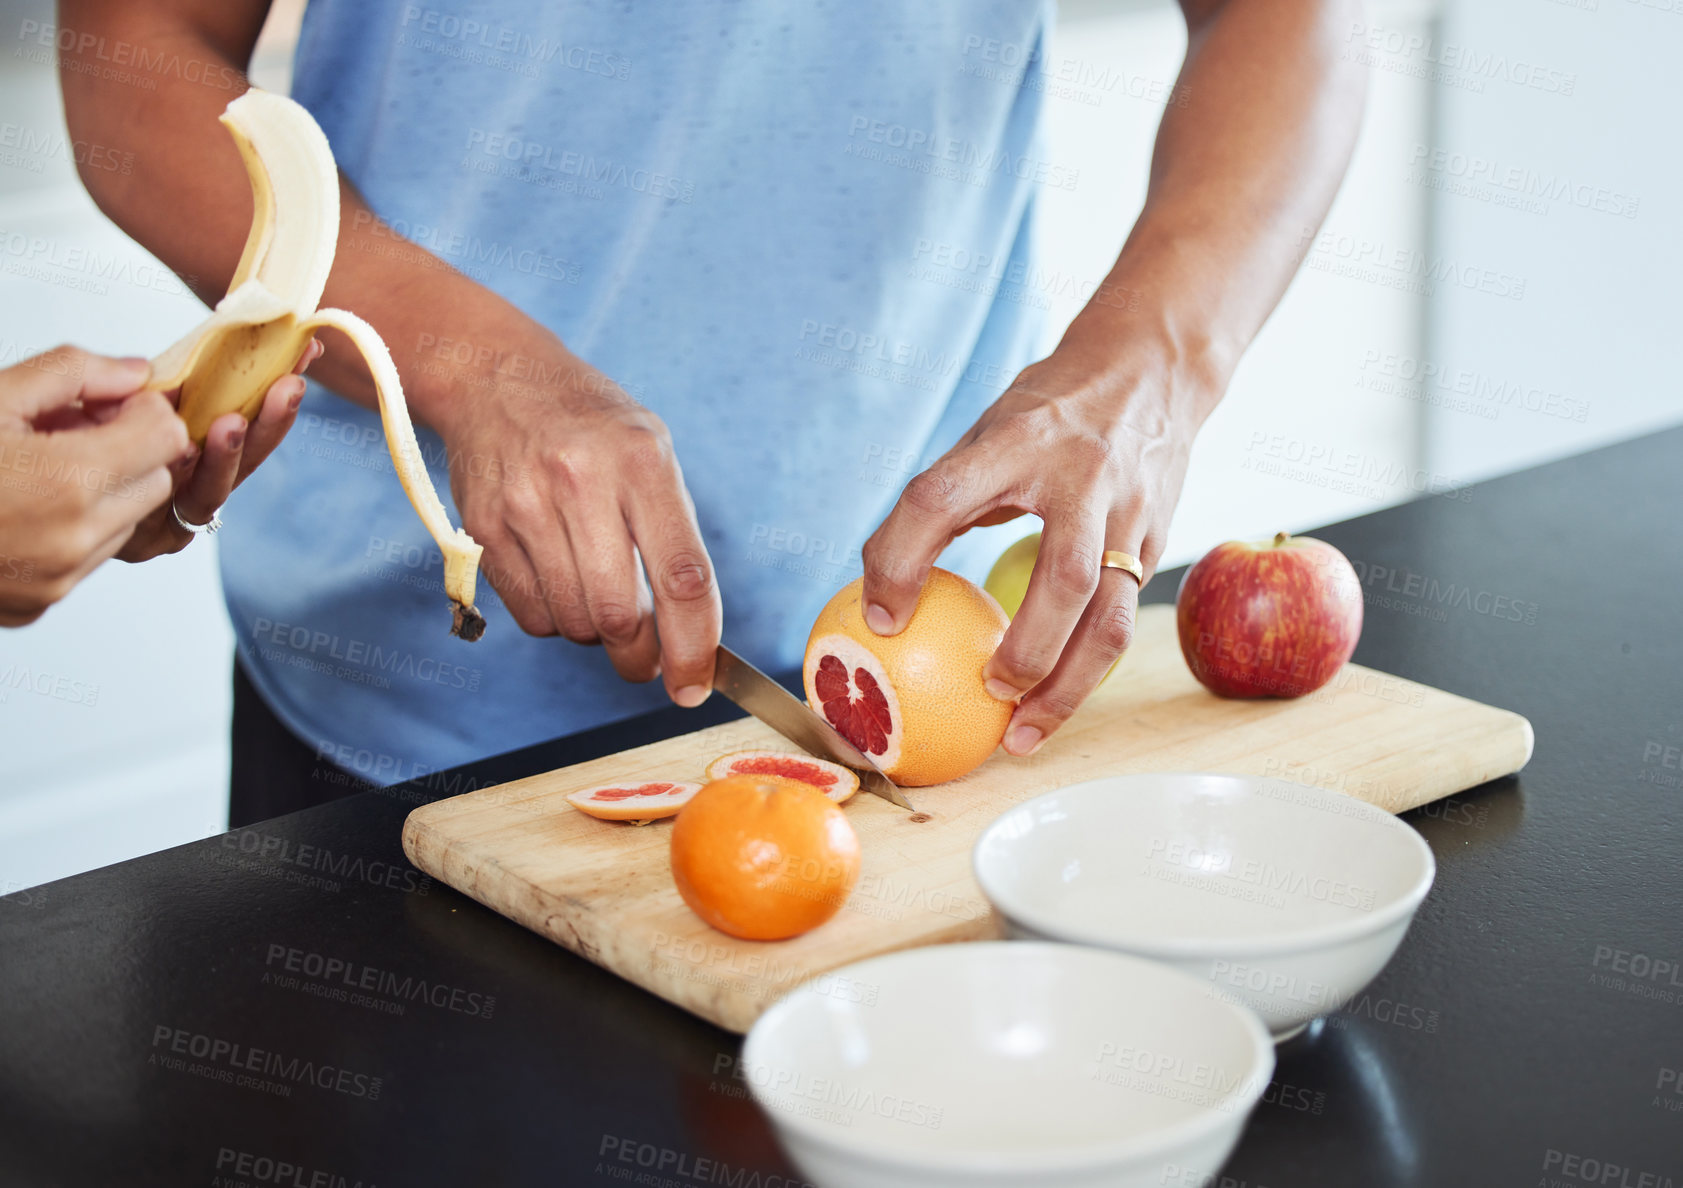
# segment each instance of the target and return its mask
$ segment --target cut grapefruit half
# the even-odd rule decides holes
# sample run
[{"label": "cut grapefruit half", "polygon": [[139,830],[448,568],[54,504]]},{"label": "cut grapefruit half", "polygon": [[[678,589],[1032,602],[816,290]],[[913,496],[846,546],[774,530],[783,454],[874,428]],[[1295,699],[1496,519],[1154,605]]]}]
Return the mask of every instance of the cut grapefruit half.
[{"label": "cut grapefruit half", "polygon": [[803,754],[765,750],[746,750],[721,756],[708,765],[706,773],[709,782],[735,775],[758,775],[790,778],[815,787],[835,803],[844,803],[859,790],[859,777],[851,770],[839,764]]},{"label": "cut grapefruit half", "polygon": [[576,808],[588,815],[606,820],[626,820],[641,824],[675,815],[702,787],[700,783],[669,781],[651,781],[642,783],[606,784],[579,790],[568,795],[566,799]]},{"label": "cut grapefruit half", "polygon": [[983,670],[1004,635],[1010,621],[994,598],[962,576],[932,567],[911,620],[899,634],[879,637],[865,624],[862,612],[862,579],[855,580],[835,595],[819,615],[808,640],[802,675],[809,705],[898,785],[920,787],[960,778],[986,760],[1001,742],[1015,705],[993,698],[985,688]]}]

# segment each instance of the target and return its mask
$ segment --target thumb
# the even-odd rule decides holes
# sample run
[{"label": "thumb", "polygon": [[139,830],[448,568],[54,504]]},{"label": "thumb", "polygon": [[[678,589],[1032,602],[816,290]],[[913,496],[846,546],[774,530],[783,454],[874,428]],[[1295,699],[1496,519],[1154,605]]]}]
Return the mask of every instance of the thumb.
[{"label": "thumb", "polygon": [[145,359],[120,359],[94,354],[73,346],[61,346],[0,372],[0,410],[18,420],[31,423],[39,416],[82,399],[108,399],[136,392],[147,379],[151,369]]}]

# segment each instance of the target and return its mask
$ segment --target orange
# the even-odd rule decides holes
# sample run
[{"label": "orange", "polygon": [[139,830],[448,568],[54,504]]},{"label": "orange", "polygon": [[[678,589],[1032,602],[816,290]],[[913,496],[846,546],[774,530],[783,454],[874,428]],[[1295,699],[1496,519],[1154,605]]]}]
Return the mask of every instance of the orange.
[{"label": "orange", "polygon": [[860,845],[856,834],[839,807],[811,785],[779,776],[739,775],[710,782],[683,807],[674,823],[670,848],[672,873],[680,894],[692,910],[714,929],[747,940],[779,940],[802,934],[833,918],[851,893],[860,871]]},{"label": "orange", "polygon": [[957,779],[983,762],[1000,745],[1015,705],[993,698],[984,687],[984,668],[1003,637],[1009,621],[1001,606],[985,590],[949,571],[933,567],[910,622],[897,636],[878,636],[863,622],[862,578],[843,588],[820,613],[808,641],[803,674],[808,703],[895,782],[911,787]]}]

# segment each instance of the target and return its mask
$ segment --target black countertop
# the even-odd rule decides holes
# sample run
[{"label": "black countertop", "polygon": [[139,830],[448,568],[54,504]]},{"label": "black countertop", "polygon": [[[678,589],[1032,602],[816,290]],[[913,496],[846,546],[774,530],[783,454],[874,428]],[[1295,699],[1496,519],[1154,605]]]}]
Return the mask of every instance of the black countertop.
[{"label": "black countertop", "polygon": [[[0,1186],[41,1185],[602,1185],[623,1182],[781,1186],[799,1181],[728,1069],[740,1042],[417,874],[401,856],[400,824],[414,804],[646,742],[731,716],[713,703],[699,711],[659,713],[0,898]],[[1316,533],[1344,550],[1366,581],[1368,609],[1357,661],[1527,714],[1537,730],[1536,754],[1526,771],[1407,815],[1437,854],[1438,881],[1392,964],[1343,1012],[1280,1049],[1277,1074],[1219,1188],[1417,1185],[1683,1185],[1683,631],[1683,430],[1675,430],[1354,520]],[[1154,581],[1149,599],[1171,600],[1178,574]],[[1336,784],[1336,772],[1286,772],[1286,777]]]}]

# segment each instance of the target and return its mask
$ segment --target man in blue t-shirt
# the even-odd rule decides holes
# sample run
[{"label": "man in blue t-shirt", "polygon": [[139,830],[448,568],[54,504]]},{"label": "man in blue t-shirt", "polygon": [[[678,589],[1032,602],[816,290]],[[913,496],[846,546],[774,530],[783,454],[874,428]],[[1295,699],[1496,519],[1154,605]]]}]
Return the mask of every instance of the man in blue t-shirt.
[{"label": "man in blue t-shirt", "polygon": [[[331,334],[294,432],[232,499],[223,536],[223,578],[238,643],[234,821],[270,815],[339,789],[302,792],[277,754],[390,782],[636,713],[656,705],[655,676],[680,706],[704,700],[720,635],[767,669],[795,667],[817,609],[860,571],[873,630],[900,629],[933,562],[979,577],[1004,543],[986,528],[1027,512],[1044,520],[1044,546],[1026,599],[986,672],[990,691],[1017,704],[1004,747],[1028,755],[1076,709],[1128,643],[1140,577],[1100,562],[1108,552],[1134,556],[1147,578],[1160,555],[1194,435],[1287,283],[1344,170],[1359,120],[1364,74],[1337,54],[1355,0],[1183,0],[1191,48],[1159,133],[1146,207],[1115,262],[1094,258],[1091,298],[1050,355],[1038,361],[1032,212],[1042,190],[1079,185],[1084,164],[1047,147],[1039,131],[1050,6],[1041,0],[861,0],[841,6],[699,0],[679,5],[311,0],[299,44],[293,92],[325,128],[344,178],[340,247],[323,303],[360,312],[392,348],[437,481],[484,552],[489,633],[473,647],[444,637],[437,556],[389,470],[367,373]],[[214,302],[234,271],[250,218],[244,170],[215,119],[234,93],[268,9],[266,0],[62,0],[66,114],[78,140],[136,148],[132,173],[84,170],[91,193],[114,219]],[[111,45],[127,46],[145,87],[90,65]]]}]

